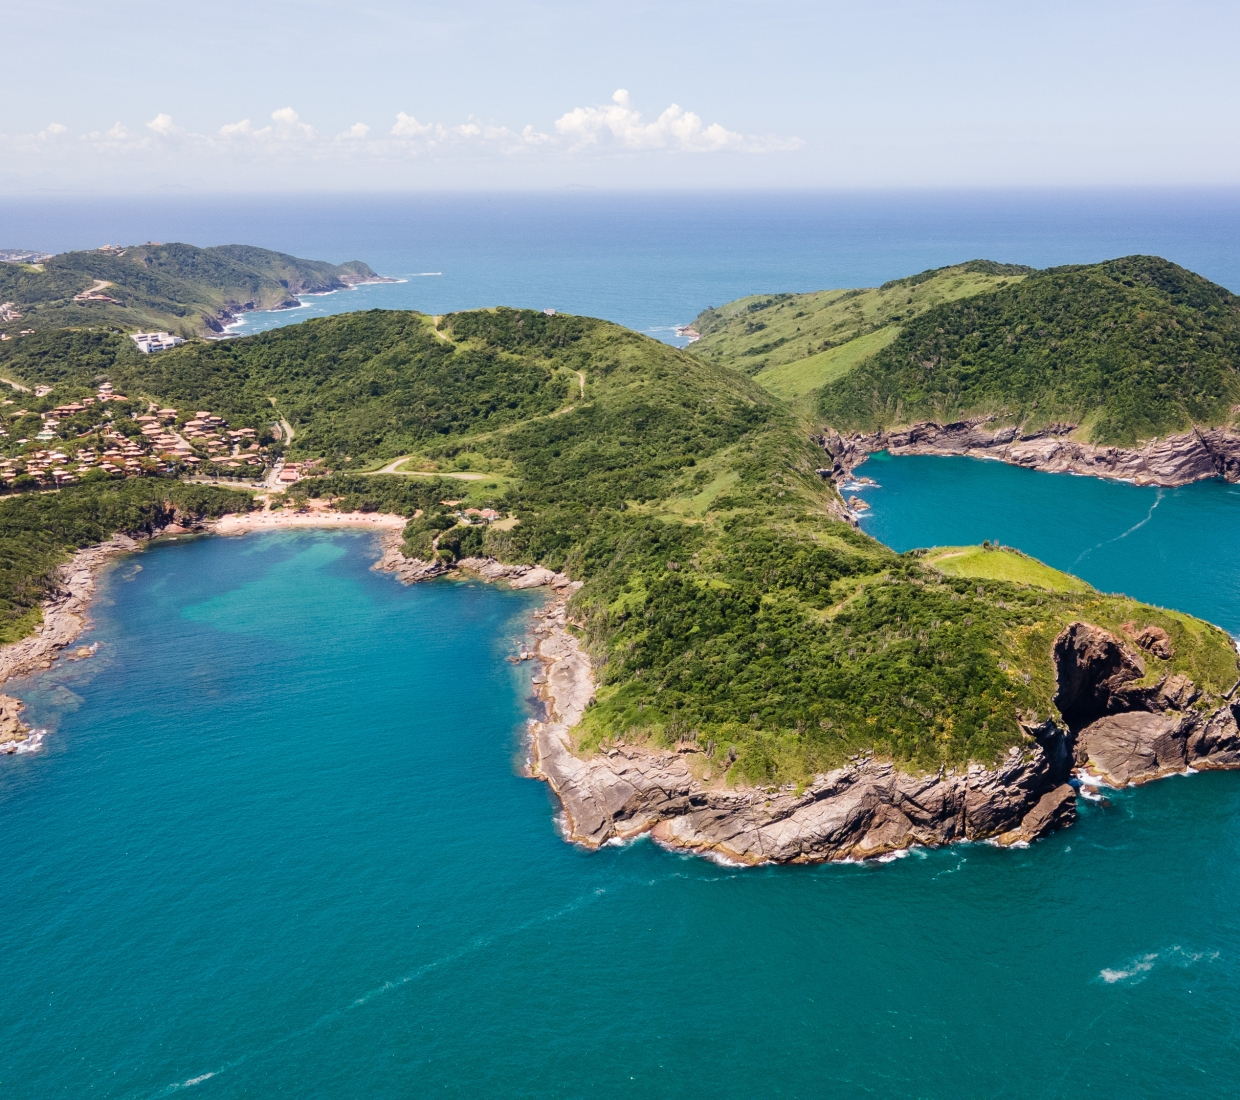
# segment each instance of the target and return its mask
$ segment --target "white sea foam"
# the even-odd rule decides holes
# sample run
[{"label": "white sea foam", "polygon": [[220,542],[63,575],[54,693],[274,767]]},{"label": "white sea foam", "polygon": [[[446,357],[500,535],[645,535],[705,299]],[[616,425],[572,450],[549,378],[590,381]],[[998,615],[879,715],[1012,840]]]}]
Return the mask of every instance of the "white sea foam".
[{"label": "white sea foam", "polygon": [[1163,952],[1150,952],[1131,961],[1119,969],[1104,968],[1098,976],[1107,984],[1130,981],[1134,984],[1141,981],[1158,965],[1170,965],[1187,968],[1203,961],[1208,963],[1219,959],[1219,951],[1187,951],[1179,945],[1175,945]]},{"label": "white sea foam", "polygon": [[1095,550],[1125,538],[1148,523],[1153,517],[1154,512],[1165,495],[1163,490],[1159,489],[1154,502],[1151,506],[1145,518],[1114,538],[1102,542],[1082,552],[1072,565],[1078,565],[1084,558]]},{"label": "white sea foam", "polygon": [[1116,969],[1104,968],[1099,975],[1108,985],[1146,974],[1153,969],[1158,958],[1158,953],[1149,953],[1132,962],[1122,969]]},{"label": "white sea foam", "polygon": [[31,753],[38,751],[47,732],[47,729],[32,729],[23,740],[13,743],[13,747],[5,750],[10,754],[15,755]]}]

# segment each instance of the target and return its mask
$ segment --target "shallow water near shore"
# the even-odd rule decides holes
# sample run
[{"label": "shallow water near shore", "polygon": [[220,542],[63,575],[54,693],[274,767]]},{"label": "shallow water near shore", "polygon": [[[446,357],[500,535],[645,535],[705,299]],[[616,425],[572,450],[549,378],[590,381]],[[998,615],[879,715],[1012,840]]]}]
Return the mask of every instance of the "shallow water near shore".
[{"label": "shallow water near shore", "polygon": [[372,570],[374,536],[332,531],[182,540],[125,560],[104,582],[93,634],[101,655],[14,686],[51,732],[41,753],[0,760],[0,814],[7,843],[0,895],[6,951],[0,974],[0,1093],[6,1096],[397,1097],[971,1096],[1217,1096],[1229,1091],[1240,1064],[1235,1021],[1240,1018],[1240,775],[1179,777],[1083,807],[1079,826],[1018,852],[974,844],[877,865],[734,870],[665,852],[646,840],[589,854],[561,841],[548,788],[519,774],[532,667],[508,663],[541,596],[475,583],[437,582],[410,588]]}]

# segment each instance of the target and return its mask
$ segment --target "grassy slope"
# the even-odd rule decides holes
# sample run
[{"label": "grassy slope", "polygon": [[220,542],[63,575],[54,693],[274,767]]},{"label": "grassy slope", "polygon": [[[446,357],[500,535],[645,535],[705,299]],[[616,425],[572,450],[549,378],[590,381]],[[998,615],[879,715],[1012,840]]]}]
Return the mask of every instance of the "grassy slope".
[{"label": "grassy slope", "polygon": [[[133,246],[122,255],[97,251],[63,253],[39,266],[0,264],[0,301],[14,301],[23,317],[9,327],[43,329],[65,326],[100,326],[130,331],[157,327],[188,336],[219,329],[218,316],[225,310],[279,307],[300,292],[341,288],[346,278],[374,275],[366,265],[356,261],[341,265],[303,259],[248,246],[233,245],[202,249],[184,244]],[[91,288],[99,279],[113,284],[99,292],[120,302],[73,302],[74,295]]]},{"label": "grassy slope", "polygon": [[[691,347],[694,355],[753,375],[817,358],[826,368],[833,360],[820,360],[820,355],[880,329],[899,324],[943,302],[980,294],[1019,280],[1028,269],[979,260],[894,281],[875,289],[823,291],[809,294],[754,295],[702,313],[693,324],[704,337]],[[784,379],[797,375],[771,374],[781,390]],[[801,369],[799,373],[813,375],[813,366]],[[797,392],[804,392],[802,380],[798,379]]]},{"label": "grassy slope", "polygon": [[1161,434],[1230,421],[1240,396],[1240,298],[1163,259],[1136,256],[1096,265],[1049,269],[990,295],[944,304],[905,324],[896,340],[848,374],[827,384],[819,397],[818,415],[837,429],[871,429],[931,418],[943,422],[981,414],[1032,428],[1055,423],[1078,423],[1083,438],[1105,444],[1131,445]]},{"label": "grassy slope", "polygon": [[[1089,591],[1053,591],[1014,579],[985,581],[947,574],[913,554],[899,555],[831,516],[835,493],[812,472],[821,456],[788,408],[744,375],[605,323],[581,318],[502,310],[448,316],[439,335],[418,315],[375,312],[327,318],[221,345],[196,346],[118,364],[128,389],[180,403],[251,413],[276,405],[298,427],[293,454],[344,457],[373,468],[384,458],[408,453],[422,470],[485,469],[484,481],[343,474],[299,484],[297,491],[334,497],[340,506],[424,513],[407,528],[408,550],[426,556],[437,531],[442,552],[542,562],[586,581],[572,606],[598,670],[599,694],[580,731],[586,749],[616,737],[667,744],[683,735],[716,744],[711,766],[755,782],[801,779],[866,747],[916,769],[991,759],[1023,739],[1017,717],[1051,712],[1050,640],[1074,617],[1167,624],[1169,634],[1199,639],[1176,656],[1207,691],[1225,690],[1236,677],[1236,659],[1226,636],[1209,625]],[[520,522],[507,530],[459,527],[441,500],[463,498],[516,514]]]},{"label": "grassy slope", "polygon": [[987,546],[938,547],[926,554],[924,560],[946,575],[984,580],[998,580],[1043,588],[1058,592],[1090,592],[1092,587],[1079,578],[1052,568],[1016,550],[991,548]]},{"label": "grassy slope", "polygon": [[757,382],[777,397],[792,400],[802,397],[847,374],[862,361],[888,345],[899,335],[900,326],[892,324],[855,338],[845,343],[803,359],[764,369],[754,376]]}]

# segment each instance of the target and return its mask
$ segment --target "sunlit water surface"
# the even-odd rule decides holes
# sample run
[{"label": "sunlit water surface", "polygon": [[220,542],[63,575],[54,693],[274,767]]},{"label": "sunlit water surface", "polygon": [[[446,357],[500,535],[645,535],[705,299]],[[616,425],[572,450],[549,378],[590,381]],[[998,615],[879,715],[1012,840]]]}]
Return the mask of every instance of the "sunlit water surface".
[{"label": "sunlit water surface", "polygon": [[[1079,826],[1019,852],[975,844],[868,866],[732,869],[667,853],[646,841],[589,854],[560,840],[549,790],[520,774],[531,668],[504,660],[519,646],[538,595],[442,581],[410,588],[370,569],[376,550],[367,534],[287,533],[162,544],[123,562],[106,580],[93,634],[100,655],[16,685],[49,733],[42,753],[0,759],[0,813],[6,841],[0,900],[6,951],[0,973],[0,1095],[16,1097],[688,1097],[1102,1097],[1227,1095],[1240,1068],[1240,781],[1228,773],[1169,780],[1083,808]],[[1008,542],[1064,521],[1078,478],[1048,502],[1030,474],[1027,523],[1004,528],[990,511],[986,533]],[[964,514],[923,534],[887,529],[896,544],[975,538]],[[901,465],[874,463],[876,527]],[[1093,513],[1081,548],[1112,530]],[[1209,547],[1179,563],[1197,570]],[[917,505],[912,478],[901,507]]]}]

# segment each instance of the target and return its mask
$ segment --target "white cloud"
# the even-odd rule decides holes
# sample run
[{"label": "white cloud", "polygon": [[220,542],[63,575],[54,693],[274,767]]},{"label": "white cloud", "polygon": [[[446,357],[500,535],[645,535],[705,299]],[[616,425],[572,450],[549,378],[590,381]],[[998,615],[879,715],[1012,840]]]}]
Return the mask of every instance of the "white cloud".
[{"label": "white cloud", "polygon": [[640,112],[633,108],[628,91],[620,88],[615,92],[609,105],[575,109],[556,120],[555,127],[559,134],[572,141],[575,148],[613,144],[627,150],[713,151],[744,148],[747,138],[716,123],[706,126],[696,113],[672,103],[654,122],[644,123]]},{"label": "white cloud", "polygon": [[[673,103],[653,121],[645,121],[623,88],[615,93],[610,104],[572,110],[556,120],[552,133],[543,132],[528,124],[518,131],[472,117],[453,124],[421,120],[401,110],[388,131],[375,133],[368,124],[358,121],[335,135],[321,134],[289,105],[270,112],[270,123],[257,127],[250,117],[220,126],[214,133],[197,133],[177,126],[169,113],[158,113],[135,132],[118,122],[108,130],[82,134],[78,146],[111,155],[139,152],[164,158],[170,166],[183,158],[212,158],[225,165],[229,159],[289,158],[346,163],[362,158],[392,162],[418,157],[551,157],[590,149],[635,154],[793,148],[800,142],[764,140],[734,132],[717,123],[705,124],[700,116]],[[54,122],[39,133],[0,138],[5,147],[51,151],[52,140],[68,132],[65,126]]]},{"label": "white cloud", "polygon": [[618,89],[613,95],[611,104],[592,107],[578,107],[557,119],[554,125],[557,133],[571,142],[573,150],[592,148],[614,148],[629,151],[715,152],[733,150],[758,151],[799,148],[803,143],[798,139],[761,139],[729,130],[717,122],[706,126],[698,114],[673,103],[652,122],[643,122],[641,113],[634,108],[628,90]]},{"label": "white cloud", "polygon": [[426,137],[437,132],[442,135],[444,127],[431,124],[422,124],[413,116],[401,111],[396,115],[396,122],[390,130],[390,135],[397,138],[409,138]]},{"label": "white cloud", "polygon": [[219,132],[223,138],[244,137],[252,137],[270,134],[272,127],[265,127],[257,131],[253,126],[251,120],[247,118],[235,123],[222,125]]},{"label": "white cloud", "polygon": [[177,129],[174,124],[171,116],[165,113],[159,113],[156,117],[145,124],[148,129],[161,136],[169,136],[175,133]]},{"label": "white cloud", "polygon": [[293,137],[312,140],[318,136],[313,127],[300,121],[298,112],[291,107],[283,107],[272,112],[271,117],[277,125],[277,132],[283,137],[288,138]]}]

